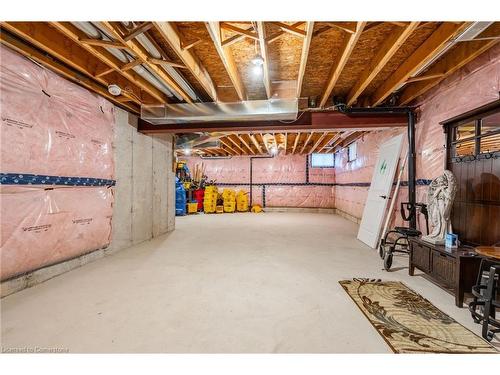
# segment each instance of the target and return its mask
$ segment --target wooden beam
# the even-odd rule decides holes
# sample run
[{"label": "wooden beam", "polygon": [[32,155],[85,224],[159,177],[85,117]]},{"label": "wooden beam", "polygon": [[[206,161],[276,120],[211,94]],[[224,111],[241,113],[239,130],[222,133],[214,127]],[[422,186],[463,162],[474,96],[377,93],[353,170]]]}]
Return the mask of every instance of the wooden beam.
[{"label": "wooden beam", "polygon": [[90,45],[95,46],[106,47],[110,47],[120,49],[128,49],[128,47],[119,42],[96,39],[85,38],[81,38],[80,41],[81,43]]},{"label": "wooden beam", "polygon": [[[128,81],[110,71],[108,66],[98,59],[88,53],[82,46],[76,45],[72,45],[71,41],[64,35],[60,33],[56,29],[44,22],[4,22],[1,27],[18,36],[29,43],[46,52],[55,58],[72,68],[106,86],[113,82],[123,88],[127,86],[132,93],[135,102],[139,104],[141,103],[142,96],[139,88],[131,85]],[[104,79],[103,75],[109,75]],[[99,73],[106,73],[102,75]]]},{"label": "wooden beam", "polygon": [[99,78],[111,73],[115,71],[115,69],[113,68],[109,68],[109,67],[94,75],[95,78]]},{"label": "wooden beam", "polygon": [[142,61],[140,60],[134,60],[130,62],[125,64],[121,67],[121,71],[126,71],[132,69],[137,66],[142,64]]},{"label": "wooden beam", "polygon": [[230,24],[226,22],[220,22],[219,24],[221,29],[223,29],[235,32],[241,35],[246,35],[244,36],[252,39],[257,40],[258,40],[258,36],[256,33],[249,31],[251,30],[243,29],[241,28]]},{"label": "wooden beam", "polygon": [[265,24],[261,21],[257,21],[257,29],[258,37],[260,48],[261,55],[264,61],[263,64],[263,82],[265,89],[268,100],[272,97],[272,91],[270,75],[269,68],[269,60],[268,56],[267,45],[265,41],[266,35]]},{"label": "wooden beam", "polygon": [[228,138],[224,137],[220,137],[219,140],[224,146],[226,146],[229,151],[235,155],[239,155],[241,154],[234,149],[233,150],[233,146],[231,143],[233,142],[229,142]]},{"label": "wooden beam", "polygon": [[240,100],[247,100],[247,94],[234,60],[233,56],[228,46],[222,46],[220,32],[218,22],[206,22],[206,26],[213,41],[217,51],[228,74],[236,92]]},{"label": "wooden beam", "polygon": [[292,152],[292,154],[295,154],[296,149],[301,136],[301,132],[297,133],[295,138],[294,141]]},{"label": "wooden beam", "polygon": [[[231,134],[226,136],[226,139],[230,141],[236,148],[240,150],[242,154],[247,154],[247,151],[242,147],[240,145],[237,141],[232,138],[233,134],[232,136]],[[236,136],[238,140],[241,144],[241,142],[237,136]]]},{"label": "wooden beam", "polygon": [[263,133],[259,133],[260,141],[262,143],[263,147],[265,150],[266,154],[269,154],[269,150],[262,134]]},{"label": "wooden beam", "polygon": [[245,147],[254,155],[256,154],[255,152],[250,145],[244,138],[244,135],[246,134],[238,134],[240,135],[236,135],[236,136]]},{"label": "wooden beam", "polygon": [[144,33],[153,27],[153,23],[151,22],[143,22],[130,31],[123,39],[125,42],[131,40],[135,38],[139,35]]},{"label": "wooden beam", "polygon": [[194,41],[189,43],[185,42],[181,39],[180,43],[180,47],[182,51],[191,49],[192,48],[199,44],[203,41],[202,39],[198,39]]},{"label": "wooden beam", "polygon": [[319,153],[323,151],[323,150],[330,142],[334,141],[340,137],[341,136],[341,132],[336,132],[338,133],[331,133],[331,136],[327,137],[326,143],[325,141],[323,144],[324,145],[319,146],[317,150],[315,151]]},{"label": "wooden beam", "polygon": [[282,30],[293,35],[301,37],[305,37],[306,33],[304,30],[300,29],[297,27],[281,22],[269,22],[277,26]]},{"label": "wooden beam", "polygon": [[288,142],[288,133],[285,132],[284,135],[284,152],[285,156],[287,154]]},{"label": "wooden beam", "polygon": [[443,76],[443,73],[439,73],[435,74],[429,74],[431,75],[425,74],[426,75],[417,76],[409,78],[406,82],[406,84],[428,80],[429,80],[441,77]]},{"label": "wooden beam", "polygon": [[192,100],[189,95],[173,78],[157,65],[152,63],[148,59],[149,55],[141,45],[134,40],[129,40],[127,41],[123,40],[120,29],[121,24],[113,22],[101,21],[100,23],[112,36],[115,40],[127,46],[136,56],[136,58],[142,60],[152,71],[158,75],[160,79],[164,81],[170,88],[178,93],[180,97],[188,103],[192,103]]},{"label": "wooden beam", "polygon": [[430,61],[445,47],[452,37],[464,28],[465,24],[458,24],[445,22],[435,31],[421,44],[373,94],[371,101],[371,106],[375,106],[381,103],[392,93],[420,69],[426,65]]},{"label": "wooden beam", "polygon": [[309,53],[310,46],[312,38],[314,27],[314,22],[306,22],[305,32],[306,30],[306,35],[303,41],[301,53],[301,57],[297,81],[297,98],[301,97],[302,86]]},{"label": "wooden beam", "polygon": [[305,141],[301,149],[300,154],[303,154],[304,151],[310,141],[312,136],[313,136],[314,132],[310,132]]},{"label": "wooden beam", "polygon": [[212,100],[217,101],[217,94],[215,86],[208,72],[195,54],[187,49],[183,49],[180,43],[180,38],[178,30],[174,23],[170,22],[153,22],[154,26],[159,33],[181,60],[185,66],[197,80]]},{"label": "wooden beam", "polygon": [[327,85],[320,102],[320,107],[324,107],[333,90],[333,89],[339,78],[346,64],[354,49],[356,44],[360,37],[366,22],[356,22],[356,33],[346,35],[343,45],[334,63]]},{"label": "wooden beam", "polygon": [[[281,30],[271,35],[266,38],[266,42],[269,44],[272,43],[277,40],[282,36],[286,34],[287,34],[285,30],[284,32],[283,29],[279,29]],[[306,23],[307,22],[301,21],[299,22],[297,22],[291,25],[294,28],[298,28],[302,25]],[[296,36],[298,35],[292,34],[290,34]],[[299,37],[303,37],[302,35]]]},{"label": "wooden beam", "polygon": [[15,51],[27,57],[60,75],[71,81],[84,87],[106,98],[120,107],[138,115],[141,109],[136,105],[131,103],[121,102],[122,96],[117,97],[112,95],[108,92],[107,87],[101,85],[95,82],[91,79],[83,76],[77,71],[73,70],[66,65],[56,60],[32,46],[2,30],[0,33],[0,42]]},{"label": "wooden beam", "polygon": [[406,26],[401,28],[393,32],[387,37],[382,45],[378,50],[378,52],[372,60],[369,65],[362,73],[360,77],[350,91],[347,98],[347,105],[349,106],[356,102],[357,99],[384,67],[415,30],[420,22],[411,22]]},{"label": "wooden beam", "polygon": [[181,64],[175,63],[168,60],[155,58],[152,57],[148,57],[148,61],[154,64],[159,65],[165,65],[183,69],[186,69],[186,66]]},{"label": "wooden beam", "polygon": [[324,132],[313,145],[309,151],[309,153],[313,153],[316,149],[321,143],[329,133],[328,132]]},{"label": "wooden beam", "polygon": [[157,100],[162,103],[168,102],[169,100],[167,96],[149,82],[133,71],[123,71],[121,70],[123,63],[108,51],[101,49],[101,50],[89,45],[81,44],[79,40],[81,36],[85,34],[75,26],[68,22],[52,22],[51,25],[56,29],[74,42],[78,44],[88,52],[110,67],[114,68],[117,73],[121,75],[132,83],[140,88]]},{"label": "wooden beam", "polygon": [[254,134],[250,134],[249,137],[252,142],[257,149],[260,154],[264,153],[263,152],[261,147],[259,143],[255,138],[255,136]]},{"label": "wooden beam", "polygon": [[[222,47],[231,45],[247,38],[247,33],[240,33],[242,34],[237,34],[227,38],[221,42]],[[253,28],[255,27],[251,26],[248,28],[244,29],[245,31],[250,32],[255,29]]]},{"label": "wooden beam", "polygon": [[461,68],[498,43],[500,40],[490,40],[486,41],[480,40],[460,43],[457,47],[451,50],[440,60],[429,68],[425,74],[429,76],[433,76],[436,78],[414,83],[403,90],[399,101],[400,105],[405,105],[434,87],[447,77]]},{"label": "wooden beam", "polygon": [[327,25],[331,27],[339,29],[350,34],[354,34],[356,32],[357,28],[356,22],[327,22]]}]

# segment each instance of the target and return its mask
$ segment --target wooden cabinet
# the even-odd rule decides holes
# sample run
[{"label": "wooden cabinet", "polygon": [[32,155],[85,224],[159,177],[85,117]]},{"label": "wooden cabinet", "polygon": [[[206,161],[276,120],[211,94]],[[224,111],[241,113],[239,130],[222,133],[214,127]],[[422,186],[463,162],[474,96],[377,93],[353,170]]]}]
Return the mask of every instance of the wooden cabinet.
[{"label": "wooden cabinet", "polygon": [[480,262],[480,258],[470,248],[447,249],[443,246],[435,245],[426,242],[419,239],[410,239],[410,255],[409,274],[413,277],[415,268],[417,268],[430,276],[432,279],[445,288],[453,291],[455,295],[455,302],[457,306],[462,307],[465,293],[470,293],[473,285],[475,284]]}]

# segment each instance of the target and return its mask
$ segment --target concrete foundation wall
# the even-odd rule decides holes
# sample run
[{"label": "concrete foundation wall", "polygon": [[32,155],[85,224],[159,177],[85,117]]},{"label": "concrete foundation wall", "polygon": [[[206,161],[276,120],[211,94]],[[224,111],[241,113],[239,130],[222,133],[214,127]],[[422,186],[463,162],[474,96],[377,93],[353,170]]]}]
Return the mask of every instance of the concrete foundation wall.
[{"label": "concrete foundation wall", "polygon": [[117,108],[116,115],[116,136],[114,144],[116,169],[116,176],[115,199],[113,217],[113,230],[110,251],[115,251],[126,248],[173,230],[175,226],[175,201],[174,190],[175,176],[172,170],[172,135],[151,136],[142,134],[137,132],[137,117]]}]

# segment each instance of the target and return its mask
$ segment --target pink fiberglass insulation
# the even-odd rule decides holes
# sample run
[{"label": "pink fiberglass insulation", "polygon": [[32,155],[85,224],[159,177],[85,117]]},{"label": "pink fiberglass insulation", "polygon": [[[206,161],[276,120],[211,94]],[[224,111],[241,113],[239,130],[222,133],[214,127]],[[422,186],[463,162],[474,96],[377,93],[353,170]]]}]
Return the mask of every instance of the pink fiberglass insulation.
[{"label": "pink fiberglass insulation", "polygon": [[[479,57],[443,81],[418,100],[416,131],[416,165],[417,179],[430,180],[443,173],[445,162],[445,147],[446,141],[441,122],[497,100],[500,89],[500,46],[496,46]],[[370,183],[373,169],[377,158],[379,145],[405,129],[379,131],[365,134],[362,139],[358,141],[357,150],[358,155],[356,160],[352,162],[347,162],[347,150],[342,150],[336,157],[335,179],[338,184],[353,182]],[[365,186],[356,187],[337,185],[335,189],[335,207],[357,218],[361,218],[363,211],[369,187]],[[392,225],[401,224],[400,203],[408,200],[408,191],[406,187],[402,187],[399,192],[392,217]],[[427,185],[417,185],[417,202],[426,203]],[[425,222],[421,216],[420,229],[425,231]],[[404,140],[402,155],[406,152],[408,143]],[[407,170],[403,174],[403,180],[407,181]]]},{"label": "pink fiberglass insulation", "polygon": [[62,176],[73,176],[114,179],[114,164],[112,152],[114,117],[114,107],[106,100],[68,81],[54,73],[41,67],[3,46],[0,46],[0,69],[1,147],[2,172]]},{"label": "pink fiberglass insulation", "polygon": [[[335,181],[334,170],[330,168],[309,168],[309,180],[312,185],[285,185],[289,184],[306,184],[306,155],[280,155],[273,158],[253,158],[252,179],[254,184],[259,184],[253,186],[252,198],[253,204],[263,204],[263,185],[265,185],[265,201],[267,207],[299,207],[334,208],[334,186],[322,186],[313,184],[331,184]],[[249,184],[250,180],[250,157],[243,156],[227,159],[203,159],[196,157],[182,158],[187,161],[188,167],[192,170],[195,164],[204,163],[206,174],[209,180],[213,179],[217,183],[232,184],[230,183]],[[220,189],[227,187],[237,190],[249,191],[249,185],[241,186],[229,186],[223,185]]]},{"label": "pink fiberglass insulation", "polygon": [[1,280],[68,259],[106,246],[110,243],[113,196],[112,189],[107,187],[74,187],[51,189],[47,190],[43,188],[14,186],[2,186],[1,191],[1,210],[2,224],[1,228],[0,257],[1,262],[0,273]]}]

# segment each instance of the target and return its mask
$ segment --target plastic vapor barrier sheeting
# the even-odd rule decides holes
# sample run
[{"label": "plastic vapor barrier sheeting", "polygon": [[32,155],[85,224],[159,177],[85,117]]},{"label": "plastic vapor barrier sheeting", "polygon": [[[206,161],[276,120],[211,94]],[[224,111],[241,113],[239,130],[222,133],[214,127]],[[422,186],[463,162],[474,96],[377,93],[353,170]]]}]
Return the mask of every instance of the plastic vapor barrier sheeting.
[{"label": "plastic vapor barrier sheeting", "polygon": [[[3,280],[107,246],[110,242],[113,198],[113,189],[109,185],[114,184],[114,163],[112,145],[114,126],[114,108],[112,104],[1,45],[0,53],[1,165],[2,181],[0,187],[1,210],[0,279]],[[70,185],[94,185],[80,187]]]}]

